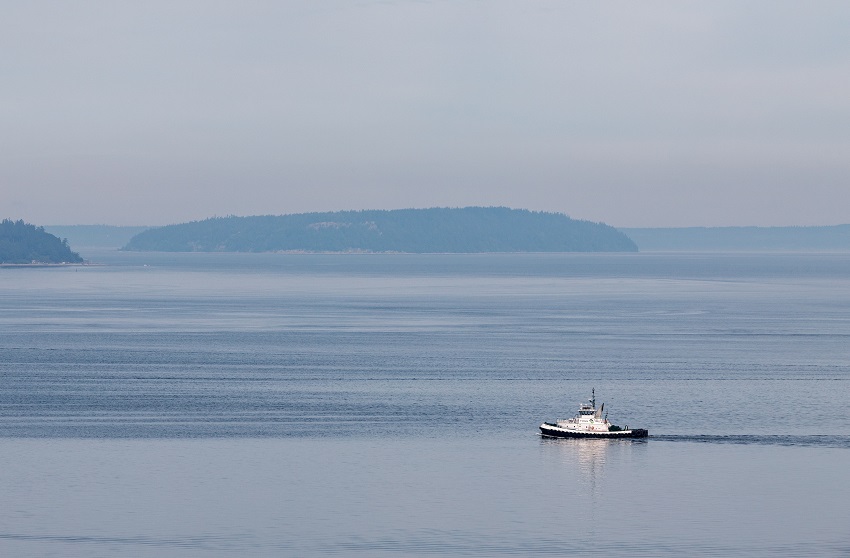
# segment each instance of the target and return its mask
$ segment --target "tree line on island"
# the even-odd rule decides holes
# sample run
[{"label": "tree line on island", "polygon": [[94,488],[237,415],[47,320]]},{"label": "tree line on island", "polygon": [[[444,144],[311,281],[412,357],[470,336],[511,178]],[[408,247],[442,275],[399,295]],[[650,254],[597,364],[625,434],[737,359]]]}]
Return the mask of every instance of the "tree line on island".
[{"label": "tree line on island", "polygon": [[122,249],[132,251],[203,252],[367,252],[442,253],[525,252],[637,252],[637,246],[624,234],[605,224],[572,219],[564,214],[494,207],[469,207],[391,210],[373,210],[294,214],[277,216],[219,217],[147,230],[133,237]]},{"label": "tree line on island", "polygon": [[66,239],[61,239],[47,232],[41,227],[26,223],[22,220],[14,221],[5,218],[0,224],[0,264],[9,264],[82,263],[83,259],[79,254],[71,250]]}]

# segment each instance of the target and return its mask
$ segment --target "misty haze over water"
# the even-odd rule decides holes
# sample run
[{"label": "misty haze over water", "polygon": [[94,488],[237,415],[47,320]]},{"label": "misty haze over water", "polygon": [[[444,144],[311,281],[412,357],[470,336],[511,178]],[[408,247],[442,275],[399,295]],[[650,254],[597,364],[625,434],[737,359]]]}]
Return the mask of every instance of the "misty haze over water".
[{"label": "misty haze over water", "polygon": [[[850,417],[850,150],[850,3],[831,0],[715,2],[410,1],[226,2],[148,0],[129,4],[5,2],[0,25],[2,129],[0,136],[0,214],[58,249],[34,253],[31,242],[1,243],[0,328],[0,556],[166,557],[224,556],[848,556]],[[436,254],[432,252],[533,251],[547,243],[471,245],[465,231],[399,226],[431,244],[275,245],[281,231],[244,238],[240,227],[206,243],[190,236],[172,246],[180,250],[315,251],[311,254],[119,252],[143,229],[216,217],[470,206],[519,208],[611,225],[632,238],[642,253]],[[607,442],[541,439],[538,424],[569,416],[594,390],[614,423],[650,429],[648,440]],[[323,219],[315,228],[376,236],[378,222]],[[40,262],[71,261],[65,242],[43,237],[43,225],[96,265],[45,267]],[[356,250],[430,254],[329,254]],[[103,222],[143,227],[55,226]],[[546,244],[548,250],[583,250],[583,246]],[[549,229],[537,239],[563,240]]]}]

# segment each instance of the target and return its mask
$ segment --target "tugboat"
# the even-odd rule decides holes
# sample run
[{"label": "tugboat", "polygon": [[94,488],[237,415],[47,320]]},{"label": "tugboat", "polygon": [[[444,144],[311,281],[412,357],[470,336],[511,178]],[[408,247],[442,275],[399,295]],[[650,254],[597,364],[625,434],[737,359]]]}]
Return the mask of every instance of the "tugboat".
[{"label": "tugboat", "polygon": [[559,420],[554,423],[545,422],[540,426],[541,434],[548,437],[575,438],[648,438],[648,429],[631,429],[627,426],[621,427],[611,424],[607,418],[607,412],[603,418],[604,402],[600,408],[596,409],[595,387],[592,391],[592,398],[581,404],[577,415],[571,419]]}]

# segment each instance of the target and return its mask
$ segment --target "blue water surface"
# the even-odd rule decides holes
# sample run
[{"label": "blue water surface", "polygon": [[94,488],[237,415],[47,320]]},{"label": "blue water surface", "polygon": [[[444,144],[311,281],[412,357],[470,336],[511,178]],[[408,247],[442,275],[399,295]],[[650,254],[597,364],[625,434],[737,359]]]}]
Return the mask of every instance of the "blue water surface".
[{"label": "blue water surface", "polygon": [[[183,254],[103,252],[86,255],[102,266],[0,269],[0,477],[5,495],[0,511],[0,554],[21,556],[190,556],[456,555],[781,556],[850,554],[850,481],[850,254],[564,254],[416,255]],[[645,441],[544,440],[536,434],[539,422],[570,416],[594,387],[614,423],[650,429]]]}]

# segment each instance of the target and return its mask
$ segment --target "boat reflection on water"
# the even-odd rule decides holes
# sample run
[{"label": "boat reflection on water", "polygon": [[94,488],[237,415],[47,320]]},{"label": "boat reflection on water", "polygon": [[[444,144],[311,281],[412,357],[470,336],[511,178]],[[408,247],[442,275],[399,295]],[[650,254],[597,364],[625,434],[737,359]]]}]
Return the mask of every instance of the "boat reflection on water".
[{"label": "boat reflection on water", "polygon": [[554,451],[554,456],[558,462],[558,469],[562,468],[565,473],[576,482],[577,486],[584,484],[595,490],[596,483],[604,481],[606,464],[617,470],[634,459],[638,459],[646,452],[640,451],[648,446],[648,439],[598,439],[576,438],[554,438],[542,436],[540,440],[547,453]]},{"label": "boat reflection on water", "polygon": [[610,446],[615,446],[631,443],[627,441],[615,440],[602,440],[578,438],[561,438],[541,437],[541,443],[557,451],[561,462],[572,470],[577,470],[588,479],[594,479],[597,475],[601,476]]},{"label": "boat reflection on water", "polygon": [[565,502],[582,502],[582,512],[587,520],[587,532],[589,536],[604,535],[604,527],[597,533],[597,527],[606,525],[606,521],[610,519],[605,512],[612,494],[619,494],[623,482],[629,483],[634,481],[621,479],[624,466],[630,463],[642,453],[639,449],[645,449],[648,445],[647,439],[613,439],[559,438],[540,436],[541,448],[547,459],[547,476],[552,479],[550,486],[560,491],[565,496]]}]

